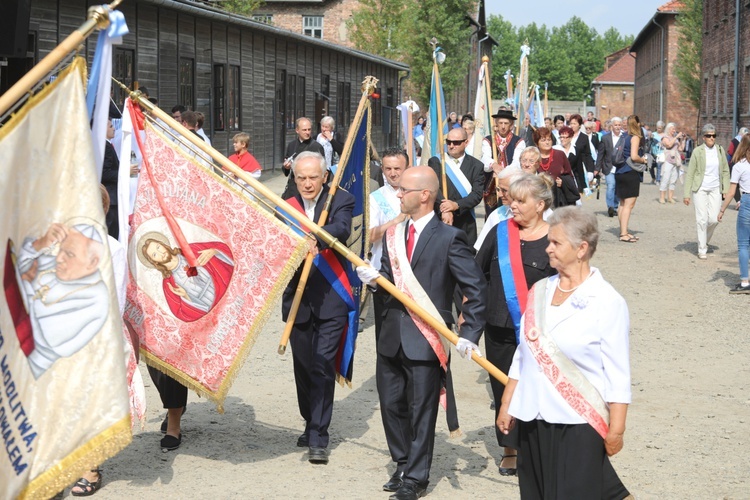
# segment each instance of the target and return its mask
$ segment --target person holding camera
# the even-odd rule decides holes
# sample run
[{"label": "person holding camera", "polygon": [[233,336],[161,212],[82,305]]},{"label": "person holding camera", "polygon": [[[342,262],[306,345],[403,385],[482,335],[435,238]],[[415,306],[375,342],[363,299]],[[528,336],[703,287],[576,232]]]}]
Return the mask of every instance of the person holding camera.
[{"label": "person holding camera", "polygon": [[677,132],[675,123],[669,122],[665,128],[661,143],[664,149],[664,161],[661,168],[660,191],[659,204],[671,203],[675,204],[674,195],[675,185],[677,181],[682,163],[682,159],[681,155],[684,150],[685,140],[685,135],[681,132]]}]

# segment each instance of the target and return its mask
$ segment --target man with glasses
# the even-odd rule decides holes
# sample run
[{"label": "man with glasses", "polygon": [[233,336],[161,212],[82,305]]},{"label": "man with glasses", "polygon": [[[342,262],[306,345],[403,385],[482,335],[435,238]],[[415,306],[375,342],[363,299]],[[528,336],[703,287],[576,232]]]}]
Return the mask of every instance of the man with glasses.
[{"label": "man with glasses", "polygon": [[[422,321],[390,295],[375,288],[375,294],[383,293],[385,305],[381,335],[377,343],[376,378],[384,429],[391,457],[396,465],[396,472],[382,488],[386,491],[393,491],[390,500],[415,500],[424,495],[429,482],[440,394],[448,352],[438,333]],[[456,321],[451,312],[454,288],[458,285],[464,297],[463,318],[457,350],[465,357],[475,350],[485,324],[486,282],[463,232],[439,222],[433,210],[439,190],[438,177],[432,169],[420,166],[407,169],[401,177],[397,196],[400,200],[400,210],[410,219],[387,230],[383,242],[382,275],[399,286],[404,293],[412,297],[450,327]],[[381,275],[371,266],[357,267],[357,274],[363,282],[369,284]]]},{"label": "man with glasses", "polygon": [[627,134],[622,133],[622,120],[618,117],[614,117],[610,120],[611,126],[611,131],[604,134],[599,145],[594,173],[595,178],[600,172],[605,176],[606,182],[606,202],[608,209],[608,216],[612,217],[616,216],[619,202],[615,194],[615,173],[616,167],[613,163],[616,149],[624,147],[623,143]]},{"label": "man with glasses", "polygon": [[[484,184],[484,165],[480,161],[464,153],[468,143],[468,137],[466,131],[462,128],[450,129],[446,139],[448,151],[444,158],[446,174],[448,184],[447,188],[448,198],[443,197],[441,184],[437,197],[441,218],[445,223],[461,229],[467,234],[470,245],[473,245],[477,237],[477,230],[474,209],[482,200],[482,196]],[[431,157],[428,164],[435,171],[440,181],[442,178],[442,167],[440,161],[437,157]]]}]

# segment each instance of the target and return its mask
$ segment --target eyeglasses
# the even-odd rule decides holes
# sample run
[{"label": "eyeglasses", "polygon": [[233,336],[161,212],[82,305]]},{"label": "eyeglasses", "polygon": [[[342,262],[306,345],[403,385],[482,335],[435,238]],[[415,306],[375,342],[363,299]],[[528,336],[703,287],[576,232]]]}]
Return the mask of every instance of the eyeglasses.
[{"label": "eyeglasses", "polygon": [[399,192],[402,194],[407,194],[411,192],[423,191],[425,189],[421,188],[405,188],[399,187],[396,189],[397,193]]},{"label": "eyeglasses", "polygon": [[465,142],[465,140],[450,140],[446,139],[445,141],[446,145],[449,145],[458,146]]},{"label": "eyeglasses", "polygon": [[716,138],[716,134],[704,134],[704,138]]}]

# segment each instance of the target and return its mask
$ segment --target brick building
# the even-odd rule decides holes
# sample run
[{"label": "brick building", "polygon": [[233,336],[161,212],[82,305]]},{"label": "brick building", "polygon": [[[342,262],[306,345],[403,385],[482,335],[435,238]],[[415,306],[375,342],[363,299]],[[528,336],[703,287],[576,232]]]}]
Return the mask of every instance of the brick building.
[{"label": "brick building", "polygon": [[670,1],[658,7],[657,11],[636,37],[629,51],[636,54],[635,69],[635,98],[634,111],[645,124],[654,128],[656,121],[675,122],[678,128],[687,132],[695,137],[698,127],[698,110],[683,95],[675,70],[679,38],[675,22],[684,5],[681,1]]},{"label": "brick building", "polygon": [[629,46],[605,57],[605,70],[592,81],[592,89],[596,110],[595,115],[603,123],[613,117],[626,117],[633,113],[634,107],[634,94],[635,58],[629,53]]},{"label": "brick building", "polygon": [[[705,0],[703,10],[703,49],[701,65],[702,81],[700,112],[700,126],[706,123],[713,123],[717,128],[718,137],[717,141],[725,146],[729,143],[740,126],[750,126],[750,1],[740,1],[740,12],[735,11],[736,5],[735,0]],[[736,33],[739,33],[739,48],[736,52]]]},{"label": "brick building", "polygon": [[252,15],[252,19],[297,33],[321,39],[329,42],[348,47],[354,47],[348,35],[347,21],[352,17],[352,12],[359,7],[359,0],[266,0],[262,6]]}]

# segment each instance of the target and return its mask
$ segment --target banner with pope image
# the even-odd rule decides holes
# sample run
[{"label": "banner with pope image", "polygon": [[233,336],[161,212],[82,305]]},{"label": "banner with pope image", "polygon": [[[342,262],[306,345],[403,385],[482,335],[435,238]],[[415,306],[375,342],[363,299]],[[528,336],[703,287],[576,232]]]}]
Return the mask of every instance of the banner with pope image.
[{"label": "banner with pope image", "polygon": [[78,57],[57,78],[32,97],[0,129],[0,198],[4,204],[0,217],[0,263],[4,292],[0,297],[0,498],[51,498],[95,464],[99,464],[128,445],[132,438],[122,323],[118,305],[84,93],[85,63]]},{"label": "banner with pope image", "polygon": [[145,139],[140,147],[144,158],[137,191],[128,249],[128,260],[131,277],[128,287],[125,316],[140,338],[141,354],[147,363],[215,402],[220,410],[229,388],[267,319],[308,248],[306,242],[271,213],[238,192],[204,160],[193,157],[193,152],[178,140],[163,135],[164,130],[145,119],[139,110],[131,105],[129,111],[144,132]]}]

